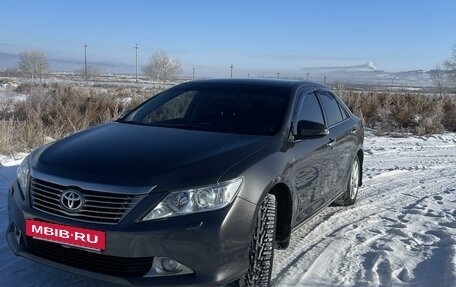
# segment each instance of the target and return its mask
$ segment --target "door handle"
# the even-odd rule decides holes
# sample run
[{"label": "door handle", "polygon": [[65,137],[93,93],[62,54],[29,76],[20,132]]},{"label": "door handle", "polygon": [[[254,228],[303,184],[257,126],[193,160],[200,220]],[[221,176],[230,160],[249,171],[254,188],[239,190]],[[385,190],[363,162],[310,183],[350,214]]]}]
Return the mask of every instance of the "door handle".
[{"label": "door handle", "polygon": [[327,144],[328,147],[333,148],[337,141],[335,140],[337,139],[330,138],[329,142]]},{"label": "door handle", "polygon": [[351,133],[352,134],[356,134],[357,130],[356,128],[352,128]]}]

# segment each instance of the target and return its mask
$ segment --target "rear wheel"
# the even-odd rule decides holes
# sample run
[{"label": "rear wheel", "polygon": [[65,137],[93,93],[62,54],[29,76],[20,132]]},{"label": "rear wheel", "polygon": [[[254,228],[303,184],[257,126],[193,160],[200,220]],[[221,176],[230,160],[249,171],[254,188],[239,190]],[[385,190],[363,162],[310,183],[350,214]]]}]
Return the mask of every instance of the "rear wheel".
[{"label": "rear wheel", "polygon": [[353,205],[356,201],[358,195],[360,178],[360,161],[358,156],[356,156],[351,166],[350,176],[349,176],[347,185],[347,189],[345,193],[335,202],[336,204],[346,206]]},{"label": "rear wheel", "polygon": [[253,238],[250,249],[249,258],[250,265],[247,273],[234,284],[230,286],[245,286],[266,287],[270,284],[274,252],[273,245],[275,236],[276,222],[276,200],[274,195],[268,194],[262,203],[258,215]]}]

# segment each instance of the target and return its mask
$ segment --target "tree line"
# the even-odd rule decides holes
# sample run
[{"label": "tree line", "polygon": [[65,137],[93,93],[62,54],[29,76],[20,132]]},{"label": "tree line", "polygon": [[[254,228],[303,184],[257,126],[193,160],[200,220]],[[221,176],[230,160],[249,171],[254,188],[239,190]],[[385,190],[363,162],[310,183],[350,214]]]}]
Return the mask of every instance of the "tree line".
[{"label": "tree line", "polygon": [[[166,51],[162,50],[157,52],[150,57],[148,62],[143,69],[143,74],[151,79],[151,80],[165,84],[169,81],[175,80],[182,72],[182,66],[179,60],[171,58]],[[22,77],[33,80],[41,80],[46,77],[50,70],[49,61],[44,53],[38,50],[34,50],[30,51],[20,52],[19,61],[15,71]],[[98,66],[88,65],[87,69],[83,68],[75,72],[85,78],[85,79],[97,77],[101,75],[101,70]]]}]

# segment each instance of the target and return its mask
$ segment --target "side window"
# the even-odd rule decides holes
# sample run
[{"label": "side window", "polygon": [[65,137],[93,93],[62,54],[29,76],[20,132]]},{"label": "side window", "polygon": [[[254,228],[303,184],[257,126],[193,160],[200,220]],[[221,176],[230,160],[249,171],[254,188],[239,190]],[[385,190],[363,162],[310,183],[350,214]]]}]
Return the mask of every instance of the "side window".
[{"label": "side window", "polygon": [[332,94],[326,91],[321,91],[317,92],[319,93],[324,111],[327,118],[328,124],[329,127],[338,123],[342,121],[343,117],[338,103],[334,97],[333,98]]},{"label": "side window", "polygon": [[340,109],[342,114],[343,120],[345,120],[349,117],[345,109],[339,104]]},{"label": "side window", "polygon": [[321,108],[315,93],[312,92],[305,95],[302,101],[298,117],[298,121],[303,120],[315,122],[319,123],[324,124],[324,120]]},{"label": "side window", "polygon": [[[338,104],[342,114],[343,120],[344,120],[348,118],[349,118],[349,113],[347,111],[346,107],[343,106],[345,105],[342,105],[340,101],[341,101],[339,96],[339,99]],[[334,96],[333,97],[337,99],[337,97],[334,93],[330,93]]]}]

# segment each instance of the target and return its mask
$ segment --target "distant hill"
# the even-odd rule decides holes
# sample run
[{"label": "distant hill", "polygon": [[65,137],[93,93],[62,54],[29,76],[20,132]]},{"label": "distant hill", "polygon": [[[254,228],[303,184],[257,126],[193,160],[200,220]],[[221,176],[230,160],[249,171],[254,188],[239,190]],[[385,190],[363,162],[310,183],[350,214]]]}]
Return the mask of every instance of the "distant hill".
[{"label": "distant hill", "polygon": [[379,70],[374,71],[370,71],[358,73],[354,71],[351,73],[347,72],[336,74],[340,78],[350,82],[350,79],[355,79],[362,82],[364,84],[385,85],[400,86],[432,86],[432,80],[429,74],[422,70],[409,71],[397,72],[390,72]]},{"label": "distant hill", "polygon": [[11,68],[16,66],[19,60],[19,56],[17,55],[8,53],[0,52],[0,68]]},{"label": "distant hill", "polygon": [[349,84],[383,85],[394,86],[415,86],[419,87],[426,86],[433,86],[432,78],[431,77],[432,71],[417,70],[396,72],[391,72],[380,70],[359,70],[347,69],[319,70],[315,69],[309,72],[309,79],[312,80],[322,82],[325,76],[328,83],[342,82]]}]

